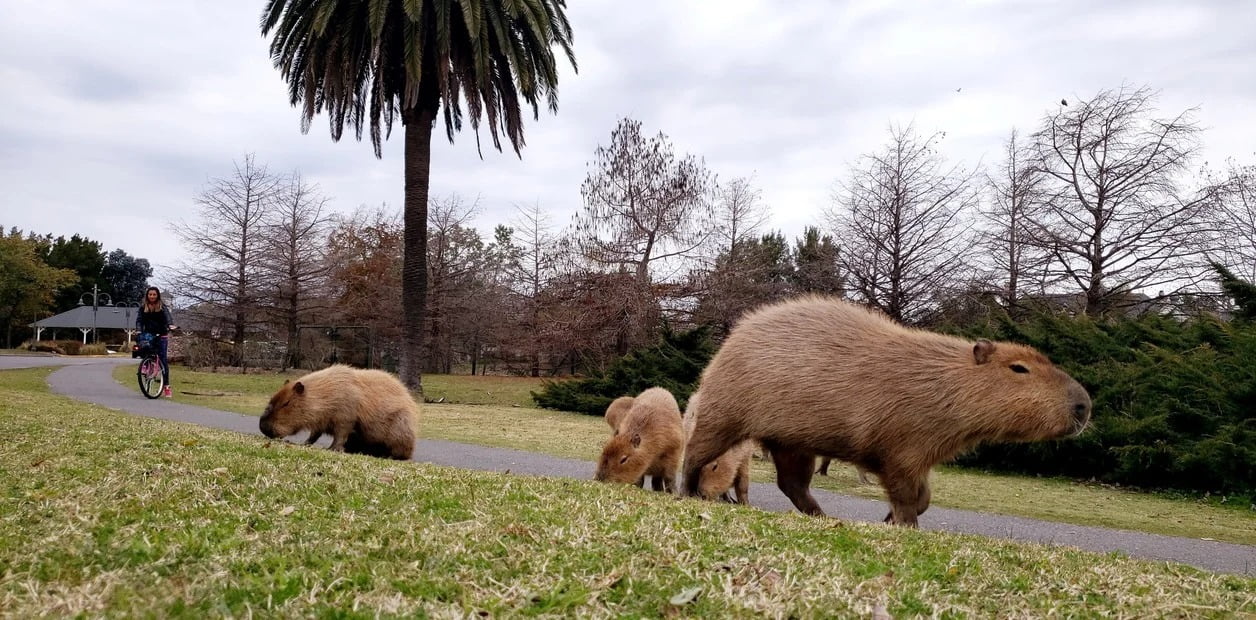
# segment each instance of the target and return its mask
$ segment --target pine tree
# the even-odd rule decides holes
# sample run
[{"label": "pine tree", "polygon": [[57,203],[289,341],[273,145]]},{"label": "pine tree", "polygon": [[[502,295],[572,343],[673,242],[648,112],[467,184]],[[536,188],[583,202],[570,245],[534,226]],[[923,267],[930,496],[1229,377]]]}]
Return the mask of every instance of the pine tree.
[{"label": "pine tree", "polygon": [[635,350],[615,362],[605,371],[583,379],[546,383],[540,392],[532,392],[533,400],[541,407],[602,416],[612,400],[620,396],[635,395],[651,387],[662,387],[671,391],[683,407],[694,390],[702,371],[716,350],[707,327],[678,333],[665,329],[659,342],[652,346]]},{"label": "pine tree", "polygon": [[1237,307],[1236,318],[1248,321],[1256,321],[1256,284],[1245,281],[1237,277],[1223,265],[1215,262],[1210,264],[1220,277],[1220,282],[1223,290],[1229,297],[1233,299]]}]

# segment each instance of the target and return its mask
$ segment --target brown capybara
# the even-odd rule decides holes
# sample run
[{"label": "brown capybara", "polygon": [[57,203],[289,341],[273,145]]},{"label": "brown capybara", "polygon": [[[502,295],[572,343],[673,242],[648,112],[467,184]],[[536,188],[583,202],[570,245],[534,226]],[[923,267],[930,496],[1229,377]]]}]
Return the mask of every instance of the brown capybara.
[{"label": "brown capybara", "polygon": [[[826,476],[832,460],[830,457],[821,457],[819,466],[816,473]],[[859,483],[864,484],[871,484],[867,471],[856,464],[856,469]]]},{"label": "brown capybara", "polygon": [[761,440],[776,465],[778,486],[804,514],[824,514],[808,490],[818,455],[850,462],[878,476],[892,507],[886,521],[913,527],[930,502],[927,475],[933,466],[982,441],[1033,441],[1075,436],[1089,421],[1092,401],[1084,388],[1033,348],[1011,343],[967,340],[902,326],[878,313],[835,298],[807,296],[759,308],[737,323],[701,377],[702,419],[688,445],[683,480],[687,494],[697,495],[703,466],[746,438]]},{"label": "brown capybara", "polygon": [[334,365],[308,374],[295,381],[287,381],[272,397],[259,423],[261,433],[272,438],[286,437],[304,430],[310,432],[306,444],[312,444],[324,434],[333,436],[332,450],[405,460],[412,456],[420,410],[407,388],[394,376],[384,371],[357,369],[343,365]]},{"label": "brown capybara", "polygon": [[594,478],[600,481],[631,483],[643,486],[645,474],[652,477],[652,489],[673,492],[684,449],[684,438],[679,407],[673,395],[665,389],[656,387],[645,390],[637,396],[619,424],[618,431],[605,445]]},{"label": "brown capybara", "polygon": [[[723,501],[733,503],[732,490],[736,492],[736,503],[748,504],[751,457],[757,443],[752,440],[746,440],[738,444],[703,467],[698,487],[699,491],[698,495],[706,499]],[[690,438],[697,423],[699,414],[700,392],[695,392],[688,401],[684,416],[683,425],[686,439]]]},{"label": "brown capybara", "polygon": [[606,411],[605,416],[605,420],[612,430],[613,435],[618,433],[619,429],[619,425],[633,405],[635,398],[631,396],[622,396],[611,402]]}]

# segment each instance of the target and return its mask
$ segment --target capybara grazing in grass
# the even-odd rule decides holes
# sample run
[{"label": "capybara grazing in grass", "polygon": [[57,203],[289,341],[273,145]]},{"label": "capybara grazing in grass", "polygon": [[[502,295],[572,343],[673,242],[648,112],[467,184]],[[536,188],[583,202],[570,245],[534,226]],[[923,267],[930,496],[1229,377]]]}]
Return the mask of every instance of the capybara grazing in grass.
[{"label": "capybara grazing in grass", "polygon": [[927,478],[931,467],[982,441],[1030,441],[1069,437],[1081,432],[1089,420],[1092,402],[1084,388],[1033,348],[1013,343],[976,342],[899,325],[880,314],[835,298],[808,296],[763,307],[746,315],[734,328],[703,373],[701,420],[688,444],[683,480],[687,494],[697,495],[703,467],[746,438],[760,440],[775,461],[778,487],[803,513],[824,514],[809,491],[817,454],[847,461],[877,475],[892,507],[886,521],[912,527],[931,501]]},{"label": "capybara grazing in grass", "polygon": [[413,452],[420,409],[404,385],[394,376],[384,371],[357,369],[343,365],[335,365],[307,374],[295,381],[287,381],[272,397],[259,423],[261,433],[272,438],[286,437],[304,430],[310,433],[307,444],[312,444],[323,434],[330,434],[333,438],[330,450],[342,451],[403,460],[409,459]]},{"label": "capybara grazing in grass", "polygon": [[619,425],[633,405],[635,398],[631,396],[622,396],[611,402],[606,411],[605,416],[605,420],[612,430],[613,435],[618,433]]},{"label": "capybara grazing in grass", "polygon": [[[699,484],[699,496],[712,500],[719,499],[733,504],[732,490],[736,492],[736,503],[748,504],[749,477],[751,457],[756,444],[753,440],[746,440],[738,444],[702,468]],[[688,401],[683,422],[683,426],[687,442],[692,435],[698,419],[700,392],[695,392]]]},{"label": "capybara grazing in grass", "polygon": [[684,438],[679,407],[673,395],[665,389],[656,387],[645,390],[637,396],[619,424],[618,431],[605,445],[594,477],[600,481],[631,483],[643,486],[645,474],[651,476],[653,490],[673,492],[684,449]]}]

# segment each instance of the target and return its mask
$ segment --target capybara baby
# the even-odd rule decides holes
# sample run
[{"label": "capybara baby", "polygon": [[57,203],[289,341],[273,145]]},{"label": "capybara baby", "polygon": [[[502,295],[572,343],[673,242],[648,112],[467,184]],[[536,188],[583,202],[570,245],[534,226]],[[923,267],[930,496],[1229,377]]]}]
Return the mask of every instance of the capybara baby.
[{"label": "capybara baby", "polygon": [[818,455],[848,461],[876,475],[892,506],[886,521],[914,527],[931,500],[927,477],[932,467],[983,441],[1033,441],[1075,436],[1089,421],[1092,401],[1084,388],[1033,348],[1013,343],[968,340],[902,326],[878,313],[835,298],[807,296],[759,308],[737,323],[701,377],[702,417],[688,445],[683,480],[687,494],[697,495],[703,467],[746,438],[761,440],[776,465],[778,486],[802,513],[824,514],[808,490]]},{"label": "capybara baby", "polygon": [[[738,444],[702,468],[699,484],[699,496],[712,500],[718,499],[733,504],[732,489],[736,492],[736,503],[748,504],[748,495],[750,476],[750,460],[756,444],[753,440],[746,440]],[[699,392],[695,392],[688,401],[684,416],[683,425],[687,441],[691,436],[698,420],[700,399]]]},{"label": "capybara baby", "polygon": [[631,483],[643,486],[645,474],[652,477],[652,489],[673,492],[684,449],[684,438],[679,407],[673,395],[665,389],[656,387],[645,390],[637,396],[619,424],[618,431],[605,445],[594,477],[600,481]]},{"label": "capybara baby", "polygon": [[272,438],[286,437],[302,431],[310,431],[306,444],[312,444],[323,434],[330,434],[333,438],[330,450],[342,451],[403,460],[409,459],[413,452],[420,409],[404,385],[394,376],[384,371],[358,369],[338,364],[303,376],[295,381],[287,381],[272,397],[259,423],[261,433]]},{"label": "capybara baby", "polygon": [[619,429],[619,425],[633,405],[635,398],[631,396],[622,396],[611,402],[606,411],[605,416],[605,420],[612,430],[613,435],[618,433]]}]

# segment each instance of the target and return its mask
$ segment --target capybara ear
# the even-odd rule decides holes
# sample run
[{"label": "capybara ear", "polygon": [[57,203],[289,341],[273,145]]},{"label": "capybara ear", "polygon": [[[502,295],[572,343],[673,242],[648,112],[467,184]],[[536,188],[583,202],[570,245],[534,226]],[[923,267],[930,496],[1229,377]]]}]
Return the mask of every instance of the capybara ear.
[{"label": "capybara ear", "polygon": [[290,379],[285,379],[283,385],[288,385],[291,381]]},{"label": "capybara ear", "polygon": [[640,433],[634,433],[631,444],[635,448],[639,448],[641,441],[641,437]]},{"label": "capybara ear", "polygon": [[305,385],[300,381],[298,381],[294,384],[293,389],[296,394],[300,395],[304,394],[305,390]]},{"label": "capybara ear", "polygon": [[980,365],[989,362],[995,351],[995,344],[989,340],[983,339],[979,339],[973,347],[973,353],[976,363]]}]

